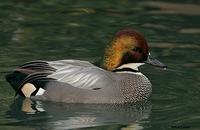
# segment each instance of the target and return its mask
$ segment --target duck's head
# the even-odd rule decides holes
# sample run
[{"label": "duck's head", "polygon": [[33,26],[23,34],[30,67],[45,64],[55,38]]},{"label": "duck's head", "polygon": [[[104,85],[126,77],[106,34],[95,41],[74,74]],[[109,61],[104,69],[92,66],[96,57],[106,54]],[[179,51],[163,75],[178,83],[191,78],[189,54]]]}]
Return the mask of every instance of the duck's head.
[{"label": "duck's head", "polygon": [[131,68],[132,67],[135,69],[137,69],[137,67],[145,63],[158,67],[166,68],[167,66],[162,63],[156,59],[150,56],[149,48],[147,42],[142,35],[132,29],[125,29],[116,33],[116,34],[111,43],[106,49],[104,63],[104,68],[111,71],[121,67],[127,67],[127,66]]}]

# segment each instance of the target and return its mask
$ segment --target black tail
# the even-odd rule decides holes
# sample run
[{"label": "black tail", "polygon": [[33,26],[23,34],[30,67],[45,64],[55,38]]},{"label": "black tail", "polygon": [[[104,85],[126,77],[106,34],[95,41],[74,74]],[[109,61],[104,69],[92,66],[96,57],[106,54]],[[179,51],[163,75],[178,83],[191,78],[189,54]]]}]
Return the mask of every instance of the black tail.
[{"label": "black tail", "polygon": [[33,61],[24,64],[16,69],[12,72],[10,74],[6,75],[6,79],[10,84],[15,91],[16,91],[16,95],[18,94],[22,96],[24,96],[25,95],[21,92],[21,88],[24,84],[28,83],[32,83],[37,89],[36,92],[40,87],[44,88],[46,83],[55,79],[50,78],[46,77],[50,74],[51,74],[57,70],[49,65],[47,62],[43,61]]},{"label": "black tail", "polygon": [[[23,73],[17,72],[19,71],[15,71],[7,75],[6,76],[7,83],[8,81],[9,83],[15,91],[18,91],[20,85],[27,75]],[[22,95],[24,94],[20,93],[18,94]]]}]

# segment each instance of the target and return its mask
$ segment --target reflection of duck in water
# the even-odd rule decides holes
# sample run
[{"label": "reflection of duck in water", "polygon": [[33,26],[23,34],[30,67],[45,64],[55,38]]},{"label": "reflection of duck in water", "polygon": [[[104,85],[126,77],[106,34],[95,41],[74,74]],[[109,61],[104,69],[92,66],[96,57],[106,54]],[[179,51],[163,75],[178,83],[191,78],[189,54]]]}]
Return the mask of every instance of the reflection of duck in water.
[{"label": "reflection of duck in water", "polygon": [[147,77],[141,73],[138,69],[139,66],[146,63],[159,67],[165,68],[166,66],[157,60],[150,56],[149,49],[146,41],[143,36],[133,30],[129,29],[125,29],[117,33],[111,44],[106,51],[104,65],[105,70],[94,65],[86,61],[72,60],[44,61],[36,61],[24,64],[18,68],[12,73],[7,76],[7,80],[12,86],[16,90],[16,94],[23,96],[37,99],[55,101],[59,102],[74,103],[118,103],[135,102],[144,100],[148,98],[151,94],[151,84]]},{"label": "reflection of duck in water", "polygon": [[[118,124],[129,125],[129,127],[141,127],[139,123],[141,120],[148,119],[149,115],[151,112],[151,102],[145,102],[138,104],[139,103],[133,104],[76,104],[68,104],[48,102],[38,101],[32,100],[28,98],[24,99],[18,97],[15,102],[11,106],[11,110],[7,113],[17,120],[17,125],[27,126],[34,127],[40,127],[48,129],[64,129],[79,128],[97,126],[102,126],[109,125],[115,126],[119,128]],[[107,128],[110,126],[106,127]]]}]

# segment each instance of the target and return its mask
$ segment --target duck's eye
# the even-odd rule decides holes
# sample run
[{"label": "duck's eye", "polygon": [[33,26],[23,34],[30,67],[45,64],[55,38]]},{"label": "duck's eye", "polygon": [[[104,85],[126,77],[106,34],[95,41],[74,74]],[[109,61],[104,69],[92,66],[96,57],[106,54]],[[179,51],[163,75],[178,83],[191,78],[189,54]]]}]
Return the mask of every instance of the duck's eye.
[{"label": "duck's eye", "polygon": [[137,51],[137,49],[135,48],[133,48],[132,51]]},{"label": "duck's eye", "polygon": [[134,51],[141,53],[143,52],[142,48],[136,47],[131,50]]}]

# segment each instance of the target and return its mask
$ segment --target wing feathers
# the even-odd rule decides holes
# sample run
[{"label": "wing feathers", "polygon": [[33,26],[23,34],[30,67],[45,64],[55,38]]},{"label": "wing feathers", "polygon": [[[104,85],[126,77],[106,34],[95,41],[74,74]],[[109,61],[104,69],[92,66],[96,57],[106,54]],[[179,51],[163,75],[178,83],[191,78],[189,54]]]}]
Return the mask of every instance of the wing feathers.
[{"label": "wing feathers", "polygon": [[50,66],[47,62],[43,61],[34,61],[26,63],[19,67],[19,68],[24,69],[28,69],[42,71],[56,71],[56,69]]},{"label": "wing feathers", "polygon": [[[16,93],[19,93],[21,87],[25,84],[29,82],[33,82],[37,84],[37,81],[46,80],[56,80],[60,82],[69,84],[73,86],[74,87],[86,89],[100,88],[105,87],[109,84],[113,82],[113,77],[111,73],[96,66],[95,66],[89,62],[85,61],[73,60],[61,60],[57,61],[47,61],[49,62],[43,61],[34,61],[26,63],[16,69],[15,68],[15,72],[18,72],[24,75],[26,75],[20,79],[20,85],[12,85],[17,89]],[[15,81],[15,78],[11,79]]]}]

